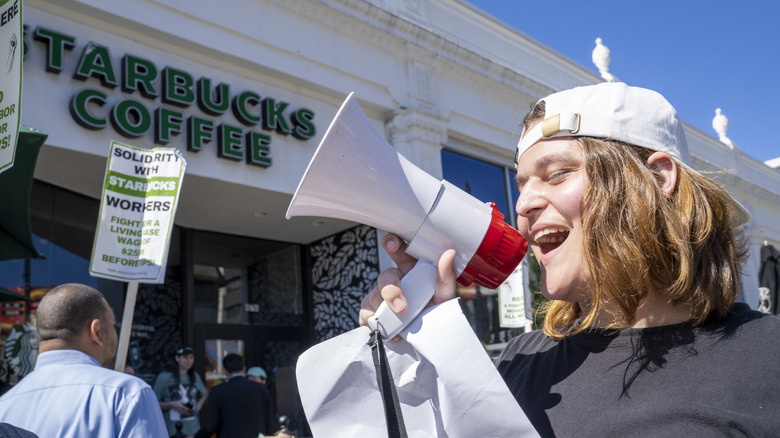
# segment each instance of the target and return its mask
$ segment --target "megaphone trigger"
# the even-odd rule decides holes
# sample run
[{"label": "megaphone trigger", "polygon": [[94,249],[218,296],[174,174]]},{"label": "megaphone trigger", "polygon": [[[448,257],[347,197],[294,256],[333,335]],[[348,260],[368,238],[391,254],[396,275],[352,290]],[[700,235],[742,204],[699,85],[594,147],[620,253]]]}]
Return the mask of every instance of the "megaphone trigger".
[{"label": "megaphone trigger", "polygon": [[399,314],[394,313],[384,301],[368,321],[368,325],[372,330],[379,330],[383,338],[387,340],[391,339],[401,332],[429,303],[435,292],[437,274],[435,265],[426,261],[419,261],[401,280],[401,287],[407,302],[407,308]]}]

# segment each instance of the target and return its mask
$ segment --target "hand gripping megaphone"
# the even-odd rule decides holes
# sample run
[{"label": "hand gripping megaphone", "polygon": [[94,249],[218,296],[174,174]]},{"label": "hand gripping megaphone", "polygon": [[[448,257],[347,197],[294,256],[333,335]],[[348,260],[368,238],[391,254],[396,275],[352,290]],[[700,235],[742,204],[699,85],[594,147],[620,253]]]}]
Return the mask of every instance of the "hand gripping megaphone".
[{"label": "hand gripping megaphone", "polygon": [[379,330],[384,339],[390,339],[408,325],[430,300],[435,290],[436,272],[435,265],[446,249],[456,249],[454,267],[459,285],[467,286],[473,282],[494,290],[512,273],[527,252],[527,243],[514,228],[505,223],[495,204],[485,204],[445,180],[436,179],[401,156],[376,130],[361,110],[351,93],[342,105],[325,134],[299,184],[286,214],[287,219],[296,216],[317,216],[350,220],[396,234],[408,243],[406,252],[420,261],[400,282],[407,300],[408,308],[397,316],[384,302],[368,323],[372,330]]}]

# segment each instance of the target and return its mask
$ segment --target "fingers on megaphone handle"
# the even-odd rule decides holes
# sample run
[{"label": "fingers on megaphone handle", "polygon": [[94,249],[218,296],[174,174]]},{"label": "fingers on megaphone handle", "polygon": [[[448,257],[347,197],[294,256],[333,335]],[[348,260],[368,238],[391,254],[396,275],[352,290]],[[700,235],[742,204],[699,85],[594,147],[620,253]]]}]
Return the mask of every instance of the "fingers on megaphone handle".
[{"label": "fingers on megaphone handle", "polygon": [[381,272],[377,278],[378,288],[383,301],[387,303],[391,310],[396,313],[401,313],[407,308],[407,304],[402,287],[402,279],[407,273],[403,272],[397,268],[390,268]]},{"label": "fingers on megaphone handle", "polygon": [[[406,242],[395,234],[388,234],[382,238],[382,245],[398,267],[385,270],[377,277],[377,285],[362,299],[359,315],[359,325],[367,325],[370,318],[374,316],[383,303],[385,309],[397,314],[405,311],[409,305],[406,296],[411,289],[407,286],[402,286],[402,279],[417,263],[417,259],[405,253]],[[426,270],[432,275],[430,285],[424,293],[415,297],[415,303],[412,307],[419,307],[419,299],[426,296],[425,301],[420,309],[413,309],[410,313],[412,317],[425,308],[455,298],[456,294],[456,275],[453,266],[456,253],[453,249],[444,252],[435,268],[429,263]]]},{"label": "fingers on megaphone handle", "polygon": [[[368,326],[373,330],[380,330],[384,339],[391,339],[401,332],[431,301],[437,285],[437,268],[429,262],[421,261],[401,279],[400,288],[405,292],[405,310],[399,313],[395,312],[393,308],[394,299],[390,299],[384,294],[385,290],[399,287],[394,285],[388,285],[384,288],[381,287],[384,300],[375,314],[368,319]],[[380,273],[380,278],[389,270]]]},{"label": "fingers on megaphone handle", "polygon": [[[381,274],[378,280],[380,293],[389,306],[397,313],[406,308],[405,297],[405,291],[396,287],[400,285],[400,279],[416,265],[418,260],[405,252],[407,243],[397,235],[391,233],[384,236],[382,240],[382,246],[398,267],[401,275],[395,278],[397,271],[389,270],[383,279]],[[454,250],[448,250],[443,253],[437,264],[436,289],[434,296],[430,304],[438,304],[454,298],[456,294],[456,282],[457,276],[453,267],[456,254]]]},{"label": "fingers on megaphone handle", "polygon": [[455,250],[450,249],[444,252],[440,258],[437,265],[436,288],[431,304],[439,304],[456,297],[457,277],[454,268],[454,262],[456,254]]},{"label": "fingers on megaphone handle", "polygon": [[397,235],[391,233],[386,235],[382,239],[382,246],[400,270],[405,274],[411,270],[417,262],[417,259],[406,253],[407,243]]},{"label": "fingers on megaphone handle", "polygon": [[401,278],[406,274],[396,267],[392,267],[385,270],[380,273],[377,278],[377,284],[361,301],[361,306],[359,314],[359,321],[360,325],[366,325],[369,318],[373,316],[383,303],[388,308],[388,305],[384,302],[395,303],[389,308],[396,313],[400,313],[406,309],[406,301],[401,288]]},{"label": "fingers on megaphone handle", "polygon": [[383,302],[383,300],[378,286],[376,286],[361,300],[361,304],[359,314],[359,324],[362,326],[367,325],[368,319],[375,314],[376,310]]},{"label": "fingers on megaphone handle", "polygon": [[[401,288],[401,278],[405,275],[398,268],[394,267],[386,269],[379,274],[377,278],[377,285],[362,299],[359,317],[359,321],[360,325],[366,325],[369,318],[374,315],[384,302],[394,303],[390,309],[396,313],[400,313],[406,309],[407,304]],[[386,308],[389,305],[385,304]]]}]

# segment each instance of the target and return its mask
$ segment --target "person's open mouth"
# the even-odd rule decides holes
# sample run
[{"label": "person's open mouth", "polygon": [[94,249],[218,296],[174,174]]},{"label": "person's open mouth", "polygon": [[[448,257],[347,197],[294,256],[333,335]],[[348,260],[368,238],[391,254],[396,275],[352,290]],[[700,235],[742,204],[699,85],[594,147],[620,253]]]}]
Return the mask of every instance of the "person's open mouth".
[{"label": "person's open mouth", "polygon": [[565,241],[569,234],[569,230],[561,227],[554,227],[541,230],[534,234],[533,238],[543,254],[547,253],[556,249]]}]

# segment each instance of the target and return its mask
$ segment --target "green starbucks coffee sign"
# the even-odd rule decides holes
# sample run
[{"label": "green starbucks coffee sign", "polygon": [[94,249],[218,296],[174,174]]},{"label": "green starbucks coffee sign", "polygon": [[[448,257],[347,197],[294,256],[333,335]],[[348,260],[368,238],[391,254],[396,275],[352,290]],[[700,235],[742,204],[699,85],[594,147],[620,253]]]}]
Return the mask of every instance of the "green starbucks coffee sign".
[{"label": "green starbucks coffee sign", "polygon": [[[249,90],[236,90],[226,83],[218,83],[207,77],[196,78],[191,73],[168,66],[160,68],[149,60],[127,53],[115,64],[108,47],[90,41],[82,50],[72,77],[85,81],[91,78],[99,79],[101,88],[82,88],[73,94],[70,103],[70,114],[77,123],[86,129],[99,130],[110,127],[126,138],[137,138],[153,131],[155,144],[166,145],[179,135],[185,136],[187,149],[196,152],[203,150],[208,143],[216,144],[218,157],[265,167],[272,166],[271,146],[272,134],[290,136],[300,140],[308,140],[316,134],[315,115],[311,109],[292,107],[290,103]],[[76,46],[76,38],[47,28],[37,27],[32,33],[34,40],[45,43],[47,56],[46,68],[49,73],[59,74],[63,71],[64,59]],[[235,124],[218,121],[209,116],[217,117],[230,112],[239,123]],[[186,115],[184,109],[199,109],[199,115]],[[158,96],[162,105],[155,106]]]}]

